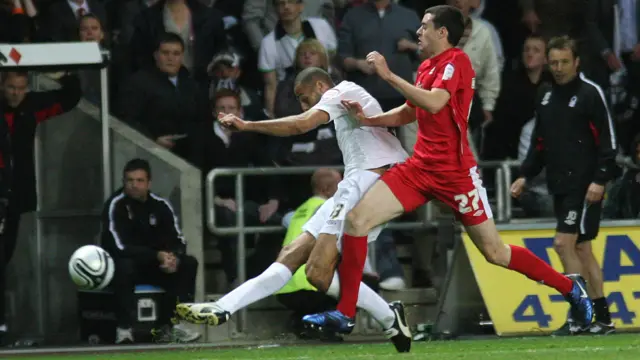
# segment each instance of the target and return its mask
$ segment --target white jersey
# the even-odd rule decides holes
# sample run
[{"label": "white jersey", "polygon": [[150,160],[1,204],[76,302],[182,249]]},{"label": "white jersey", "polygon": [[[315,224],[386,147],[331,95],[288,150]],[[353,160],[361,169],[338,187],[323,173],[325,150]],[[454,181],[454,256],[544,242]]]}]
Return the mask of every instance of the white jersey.
[{"label": "white jersey", "polygon": [[330,121],[333,121],[336,131],[338,144],[341,150],[345,167],[345,177],[358,168],[362,170],[378,168],[387,165],[402,162],[408,157],[399,140],[392,134],[384,128],[380,127],[361,126],[356,118],[352,117],[341,103],[342,100],[356,101],[362,106],[365,116],[370,117],[383,113],[382,109],[377,100],[370,95],[364,88],[352,82],[343,81],[325,93],[317,104],[312,108],[328,113]]}]

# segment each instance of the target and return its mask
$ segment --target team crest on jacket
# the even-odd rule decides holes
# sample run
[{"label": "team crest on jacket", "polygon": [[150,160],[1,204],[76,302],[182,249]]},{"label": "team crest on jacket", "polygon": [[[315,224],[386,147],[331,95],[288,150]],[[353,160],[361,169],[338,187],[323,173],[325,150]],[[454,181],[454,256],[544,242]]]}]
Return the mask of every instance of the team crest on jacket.
[{"label": "team crest on jacket", "polygon": [[154,214],[150,214],[149,220],[149,224],[152,226],[155,226],[157,224],[157,220]]},{"label": "team crest on jacket", "polygon": [[542,100],[541,104],[543,105],[547,105],[549,102],[551,96],[551,92],[549,91],[547,92],[546,92]]}]

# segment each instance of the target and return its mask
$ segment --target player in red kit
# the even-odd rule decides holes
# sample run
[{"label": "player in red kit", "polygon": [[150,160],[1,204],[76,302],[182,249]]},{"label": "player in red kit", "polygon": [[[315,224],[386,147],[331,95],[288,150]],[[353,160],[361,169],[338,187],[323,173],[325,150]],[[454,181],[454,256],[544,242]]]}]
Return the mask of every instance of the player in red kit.
[{"label": "player in red kit", "polygon": [[516,271],[535,281],[541,282],[560,291],[571,305],[571,310],[584,328],[590,325],[593,314],[592,305],[587,295],[585,281],[578,275],[562,275],[525,248],[504,244],[493,221],[491,209],[467,137],[468,117],[475,88],[475,74],[468,56],[456,47],[464,31],[464,20],[459,10],[449,6],[436,6],[426,10],[418,35],[420,49],[430,57],[419,66],[416,86],[408,83],[390,71],[383,56],[376,52],[370,53],[366,59],[378,75],[406,97],[406,104],[383,114],[369,118],[365,117],[359,104],[346,101],[342,103],[363,126],[397,127],[417,120],[419,124],[418,137],[413,156],[404,163],[395,165],[380,178],[348,214],[342,242],[342,258],[338,268],[341,296],[337,310],[306,316],[302,320],[311,327],[334,329],[347,333],[352,330],[355,316],[357,296],[367,250],[367,235],[370,230],[420,206],[435,198],[452,208],[479,250],[490,263]]}]

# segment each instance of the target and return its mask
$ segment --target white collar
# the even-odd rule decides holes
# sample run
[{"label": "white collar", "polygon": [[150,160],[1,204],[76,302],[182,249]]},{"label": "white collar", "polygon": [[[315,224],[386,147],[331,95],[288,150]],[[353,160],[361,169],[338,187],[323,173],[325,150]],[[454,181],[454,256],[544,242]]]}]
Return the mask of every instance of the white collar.
[{"label": "white collar", "polygon": [[214,131],[215,134],[222,140],[226,147],[229,147],[230,143],[230,138],[227,134],[223,129],[221,125],[218,121],[214,121],[213,127]]},{"label": "white collar", "polygon": [[84,9],[86,14],[90,13],[89,5],[88,4],[87,0],[86,0],[80,5],[70,0],[67,0],[67,2],[71,8],[73,12],[74,16],[78,17],[78,10],[80,9]]}]

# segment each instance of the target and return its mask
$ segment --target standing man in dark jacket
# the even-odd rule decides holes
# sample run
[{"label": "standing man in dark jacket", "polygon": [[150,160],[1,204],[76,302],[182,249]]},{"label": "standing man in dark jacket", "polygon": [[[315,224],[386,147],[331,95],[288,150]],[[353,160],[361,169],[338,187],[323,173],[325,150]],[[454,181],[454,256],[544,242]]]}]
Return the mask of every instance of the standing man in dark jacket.
[{"label": "standing man in dark jacket", "polygon": [[0,102],[0,139],[7,139],[6,133],[11,143],[10,160],[4,153],[3,166],[12,165],[12,187],[8,199],[8,205],[0,237],[1,245],[4,256],[0,258],[0,280],[0,337],[6,332],[4,304],[5,294],[5,269],[15,249],[21,214],[36,210],[37,201],[34,156],[34,142],[37,125],[51,118],[74,109],[81,97],[80,81],[76,75],[68,75],[61,78],[62,89],[40,92],[28,92],[28,74],[24,72],[6,72],[2,80],[4,95]]},{"label": "standing man in dark jacket", "polygon": [[190,144],[193,140],[189,137],[198,123],[210,122],[211,117],[206,94],[189,75],[183,64],[185,46],[180,36],[172,33],[164,33],[159,40],[154,54],[155,66],[143,69],[132,75],[131,79],[121,89],[116,106],[117,115],[124,121],[159,144],[187,160],[190,150]]},{"label": "standing man in dark jacket", "polygon": [[153,55],[158,42],[166,31],[175,33],[183,40],[185,60],[183,65],[189,70],[189,74],[205,89],[208,84],[207,66],[216,53],[229,49],[223,19],[224,15],[219,10],[205,6],[202,2],[195,0],[162,0],[143,10],[133,20],[133,32],[130,45],[133,70],[137,71],[153,64]]},{"label": "standing man in dark jacket", "polygon": [[587,331],[594,334],[608,334],[615,330],[603,291],[602,271],[593,255],[591,243],[598,235],[605,184],[610,180],[615,169],[616,142],[612,120],[604,94],[601,88],[578,72],[579,60],[577,56],[575,41],[565,36],[552,39],[547,46],[547,57],[555,83],[550,87],[542,87],[536,110],[536,122],[529,151],[521,169],[521,177],[514,182],[511,189],[512,195],[518,198],[526,183],[526,179],[533,179],[546,166],[548,187],[554,198],[554,208],[557,219],[556,235],[554,245],[563,265],[566,274],[579,273],[587,279],[588,291],[594,302],[596,321],[589,329],[582,329],[569,318],[566,324],[555,333],[559,335]]},{"label": "standing man in dark jacket", "polygon": [[133,342],[131,312],[135,309],[134,296],[134,288],[137,283],[146,283],[160,286],[166,291],[160,319],[162,326],[156,334],[157,341],[188,342],[197,340],[200,335],[179,326],[172,326],[171,321],[177,300],[181,302],[194,302],[195,283],[198,264],[195,258],[186,254],[186,243],[181,231],[176,214],[168,201],[150,192],[151,174],[149,163],[141,159],[133,159],[126,164],[123,173],[123,188],[115,192],[110,199],[106,201],[103,212],[102,229],[102,246],[113,257],[115,264],[115,272],[112,285],[116,300],[116,318],[117,322],[116,339],[117,344]]},{"label": "standing man in dark jacket", "polygon": [[[6,282],[5,272],[6,266],[15,246],[15,241],[6,241],[3,235],[5,231],[8,200],[11,190],[12,164],[12,156],[9,129],[5,122],[0,121],[0,289],[2,289],[0,300],[0,347],[4,344],[7,329],[4,316],[4,290],[6,286]],[[0,112],[4,110],[0,107]]]}]

